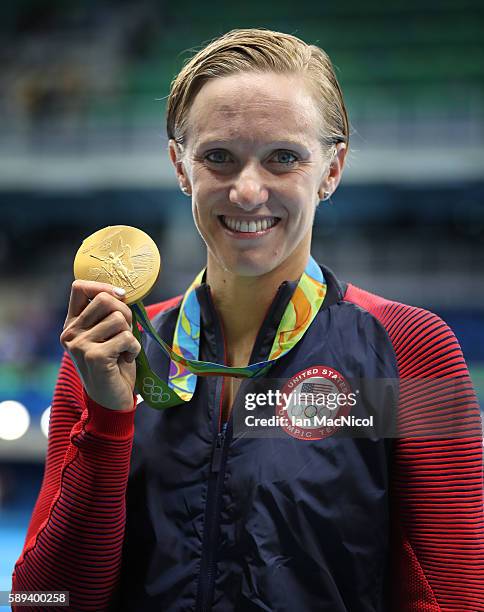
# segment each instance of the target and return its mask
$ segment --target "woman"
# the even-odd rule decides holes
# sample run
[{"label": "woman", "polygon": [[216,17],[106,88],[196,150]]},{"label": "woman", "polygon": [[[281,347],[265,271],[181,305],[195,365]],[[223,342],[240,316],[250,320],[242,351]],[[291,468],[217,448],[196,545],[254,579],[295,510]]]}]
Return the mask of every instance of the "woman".
[{"label": "woman", "polygon": [[[406,437],[340,436],[309,426],[287,427],[276,436],[237,436],[231,407],[244,411],[244,388],[237,394],[240,379],[216,376],[198,378],[191,400],[159,412],[135,401],[135,359],[141,348],[131,331],[131,311],[113,286],[75,280],[61,341],[66,350],[53,400],[45,477],[14,577],[15,590],[69,590],[73,610],[305,610],[358,611],[484,610],[483,586],[482,447],[477,404],[457,340],[443,321],[428,311],[387,300],[341,281],[325,266],[317,266],[310,257],[311,230],[316,206],[335,192],[342,174],[349,141],[348,122],[342,95],[328,57],[319,49],[287,34],[254,29],[233,31],[209,44],[189,61],[174,80],[168,102],[169,153],[182,191],[191,198],[195,223],[207,247],[207,272],[182,296],[148,309],[159,335],[183,351],[182,332],[188,295],[197,313],[189,322],[200,327],[199,358],[235,367],[271,360],[270,379],[287,381],[288,388],[349,390],[351,379],[453,378],[456,389],[424,394],[422,385],[400,394],[397,422],[408,426]],[[150,364],[176,387],[177,372],[150,337],[143,340]],[[369,389],[352,410],[357,416],[380,413]],[[441,427],[439,436],[413,437],[413,422]],[[453,429],[447,424],[451,401]]]}]

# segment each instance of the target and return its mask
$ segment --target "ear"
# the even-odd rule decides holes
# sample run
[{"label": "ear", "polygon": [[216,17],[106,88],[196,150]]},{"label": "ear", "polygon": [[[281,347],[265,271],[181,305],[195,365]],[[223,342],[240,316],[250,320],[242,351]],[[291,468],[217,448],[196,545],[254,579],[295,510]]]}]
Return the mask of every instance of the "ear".
[{"label": "ear", "polygon": [[170,139],[168,145],[170,159],[175,169],[176,175],[181,189],[184,193],[189,195],[191,192],[191,188],[184,164],[183,159],[183,152],[181,147],[174,139]]},{"label": "ear", "polygon": [[[346,143],[339,142],[335,147],[335,153],[331,159],[329,168],[322,181],[318,193],[319,200],[327,199],[332,195],[337,188],[341,179],[345,163],[346,155],[347,152]],[[329,196],[325,198],[324,194],[329,192]]]}]

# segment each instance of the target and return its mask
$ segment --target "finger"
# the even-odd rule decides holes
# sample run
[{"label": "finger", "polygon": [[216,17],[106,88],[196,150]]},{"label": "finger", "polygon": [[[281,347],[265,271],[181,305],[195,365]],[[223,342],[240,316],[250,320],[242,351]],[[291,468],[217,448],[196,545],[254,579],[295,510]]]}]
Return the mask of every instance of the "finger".
[{"label": "finger", "polygon": [[117,334],[117,335],[103,343],[103,348],[107,354],[118,357],[123,353],[129,354],[127,361],[131,355],[132,356],[131,361],[133,361],[138,355],[141,349],[141,346],[134,336],[131,331],[126,330]]},{"label": "finger", "polygon": [[125,316],[119,311],[112,312],[95,326],[87,330],[83,335],[85,340],[89,342],[104,342],[123,331],[131,331],[131,327],[126,320]]},{"label": "finger", "polygon": [[65,327],[86,308],[89,303],[95,296],[101,292],[105,292],[114,296],[119,300],[125,296],[125,290],[106,283],[100,283],[96,281],[87,281],[77,279],[72,284],[68,310],[66,321],[63,327]]},{"label": "finger", "polygon": [[124,303],[110,294],[105,292],[100,292],[93,299],[77,318],[76,323],[76,327],[83,329],[90,329],[101,322],[112,313],[119,311],[130,328],[132,321],[132,313],[130,308]]}]

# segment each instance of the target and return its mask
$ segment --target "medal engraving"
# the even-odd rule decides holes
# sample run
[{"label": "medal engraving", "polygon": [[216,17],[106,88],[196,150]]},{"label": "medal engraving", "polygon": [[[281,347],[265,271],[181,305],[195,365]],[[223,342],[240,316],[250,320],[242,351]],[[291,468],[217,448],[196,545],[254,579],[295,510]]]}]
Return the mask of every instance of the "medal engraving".
[{"label": "medal engraving", "polygon": [[149,293],[157,279],[160,268],[160,257],[156,245],[150,237],[139,229],[127,226],[115,226],[102,229],[85,239],[77,253],[74,264],[74,274],[76,278],[107,283],[124,288],[126,292],[126,303],[130,304],[142,299]]}]

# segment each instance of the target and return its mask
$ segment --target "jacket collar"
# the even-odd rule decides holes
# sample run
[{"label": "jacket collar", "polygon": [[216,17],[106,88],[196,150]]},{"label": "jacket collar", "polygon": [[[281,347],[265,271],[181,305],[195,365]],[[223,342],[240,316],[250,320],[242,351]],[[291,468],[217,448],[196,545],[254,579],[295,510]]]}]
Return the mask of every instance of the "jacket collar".
[{"label": "jacket collar", "polygon": [[[256,337],[249,363],[255,363],[268,357],[282,316],[298,284],[298,281],[284,281],[278,288]],[[208,351],[206,358],[215,360],[221,363],[225,362],[225,345],[220,317],[214,304],[209,285],[203,281],[196,289],[196,295],[200,305],[202,341]],[[347,284],[340,282],[330,268],[321,265],[327,287],[325,298],[321,306],[320,311],[342,300]]]}]

